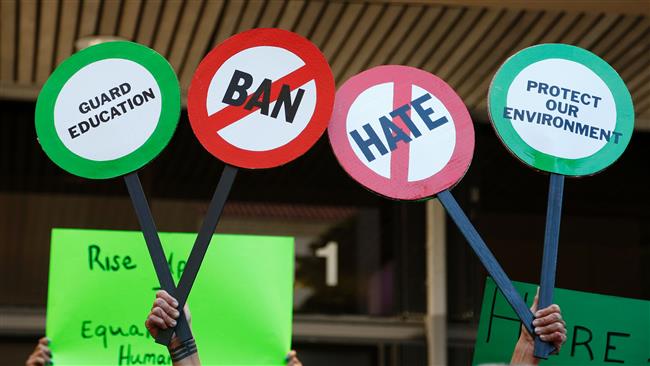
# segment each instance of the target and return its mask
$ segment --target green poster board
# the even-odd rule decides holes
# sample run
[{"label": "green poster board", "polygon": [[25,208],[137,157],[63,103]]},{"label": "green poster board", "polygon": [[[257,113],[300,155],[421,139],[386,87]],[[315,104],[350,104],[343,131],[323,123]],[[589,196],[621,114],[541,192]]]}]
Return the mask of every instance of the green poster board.
[{"label": "green poster board", "polygon": [[[148,365],[171,364],[167,350],[148,336],[144,323],[153,302],[158,284],[141,232],[64,229],[53,229],[52,238],[48,293],[46,334],[50,339],[55,365]],[[291,338],[294,247],[292,238],[242,235],[216,235],[205,257],[188,302],[191,312],[192,328],[203,365],[284,365],[284,358],[290,347]],[[189,233],[160,233],[161,239],[173,277],[178,281],[196,235]]]},{"label": "green poster board", "polygon": [[[567,324],[567,340],[559,355],[553,355],[542,365],[580,365],[580,366],[625,364],[630,365],[650,365],[650,301],[602,295],[555,288],[554,301],[561,307],[563,317]],[[487,278],[483,300],[478,333],[474,353],[473,366],[489,363],[508,363],[520,332],[519,320],[511,309],[491,278]],[[536,291],[536,285],[513,281],[514,286],[530,306]]]}]

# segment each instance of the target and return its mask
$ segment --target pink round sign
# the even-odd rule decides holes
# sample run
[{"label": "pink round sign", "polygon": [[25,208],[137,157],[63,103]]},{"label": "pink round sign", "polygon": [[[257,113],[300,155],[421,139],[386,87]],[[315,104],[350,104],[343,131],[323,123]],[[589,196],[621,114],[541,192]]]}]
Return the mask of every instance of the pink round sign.
[{"label": "pink round sign", "polygon": [[375,67],[356,75],[344,83],[336,94],[333,114],[328,129],[330,143],[340,164],[349,175],[369,190],[392,199],[409,200],[425,199],[453,186],[463,177],[471,162],[474,148],[474,133],[472,121],[466,106],[452,88],[438,77],[417,68],[395,65]]}]

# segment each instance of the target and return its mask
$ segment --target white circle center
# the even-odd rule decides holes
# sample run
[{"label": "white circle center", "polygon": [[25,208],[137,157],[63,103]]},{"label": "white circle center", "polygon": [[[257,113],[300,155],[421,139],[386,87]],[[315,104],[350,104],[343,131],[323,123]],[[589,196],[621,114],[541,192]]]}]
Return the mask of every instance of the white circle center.
[{"label": "white circle center", "polygon": [[[267,151],[281,147],[298,137],[308,125],[315,110],[317,90],[315,81],[311,80],[299,85],[295,85],[288,98],[278,98],[291,103],[295,108],[295,115],[287,121],[288,105],[271,99],[264,108],[260,108],[238,120],[216,132],[230,144],[242,149],[252,151]],[[259,46],[246,49],[230,57],[217,71],[210,82],[207,93],[206,109],[209,116],[228,108],[242,108],[246,109],[245,105],[231,105],[223,102],[232,81],[237,85],[245,85],[245,80],[236,76],[245,74],[252,81],[245,91],[248,96],[254,95],[259,90],[257,100],[263,100],[268,97],[261,87],[265,80],[273,82],[290,74],[305,65],[304,61],[297,55],[283,48],[268,46]]]},{"label": "white circle center", "polygon": [[118,159],[131,153],[143,145],[153,133],[158,123],[162,106],[160,89],[153,75],[144,67],[136,62],[124,59],[105,59],[90,64],[77,71],[64,85],[56,100],[54,111],[54,125],[59,138],[70,151],[86,159],[97,161],[106,161]]},{"label": "white circle center", "polygon": [[[410,140],[408,144],[409,154],[399,158],[407,157],[409,161],[405,164],[391,161],[395,158],[390,150],[388,141],[389,137],[384,131],[386,126],[382,126],[382,120],[399,121],[401,116],[392,117],[390,113],[398,106],[394,106],[394,84],[390,82],[373,86],[359,94],[349,109],[346,120],[346,131],[349,142],[355,154],[361,162],[376,173],[390,179],[392,175],[391,168],[398,165],[406,166],[408,170],[407,180],[413,182],[429,178],[444,168],[450,160],[456,144],[456,130],[450,113],[439,99],[424,89],[415,85],[411,86],[410,105],[408,114],[413,126],[400,122],[405,126],[403,130]],[[352,135],[357,135],[358,142]],[[370,136],[369,131],[375,135]]]},{"label": "white circle center", "polygon": [[533,148],[549,155],[567,159],[578,159],[590,156],[600,150],[610,140],[616,142],[619,137],[614,131],[616,123],[616,108],[613,95],[603,80],[586,66],[573,61],[562,59],[547,59],[529,65],[518,74],[510,86],[507,95],[506,108],[502,112],[504,118],[510,119],[514,129],[525,142]]}]

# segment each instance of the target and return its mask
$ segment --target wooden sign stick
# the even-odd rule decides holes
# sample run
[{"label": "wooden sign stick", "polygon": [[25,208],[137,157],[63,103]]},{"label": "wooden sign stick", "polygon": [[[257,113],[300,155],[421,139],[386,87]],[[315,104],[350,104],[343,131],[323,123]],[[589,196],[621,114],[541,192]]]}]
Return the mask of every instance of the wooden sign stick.
[{"label": "wooden sign stick", "polygon": [[511,281],[466,215],[458,204],[449,190],[442,190],[437,196],[439,200],[473,249],[488,272],[492,277],[502,293],[517,315],[528,332],[536,339],[539,337],[535,335],[532,323],[534,316],[514,287]]},{"label": "wooden sign stick", "polygon": [[[135,211],[142,230],[149,253],[161,288],[173,296],[176,289],[161,243],[156,226],[140,181],[137,171],[124,175],[125,182]],[[179,337],[190,339],[192,334],[183,312],[181,310],[179,318],[177,330]]]},{"label": "wooden sign stick", "polygon": [[[221,215],[234,180],[238,171],[237,167],[226,164],[209,206],[207,212],[192,249],[175,293],[173,294],[178,302],[178,309],[182,309],[186,302],[217,225]],[[180,318],[175,328],[166,329],[161,331],[156,338],[156,342],[165,345],[169,344],[174,330],[182,326],[182,321]],[[181,342],[190,339],[186,334],[182,335],[179,331],[178,336]]]},{"label": "wooden sign stick", "polygon": [[[538,309],[542,309],[551,305],[553,301],[553,290],[555,285],[555,281],[558,247],[560,226],[564,183],[564,175],[551,173],[550,177],[547,210],[544,246],[541,275],[540,278],[540,292],[538,302]],[[554,347],[550,344],[542,341],[538,338],[535,338],[534,356],[538,358],[547,358],[554,351]]]},{"label": "wooden sign stick", "polygon": [[[208,247],[218,222],[238,169],[230,165],[226,165],[216,188],[203,223],[189,257],[178,287],[175,287],[153,218],[138,176],[137,172],[131,173],[124,177],[130,196],[143,232],[148,249],[161,287],[179,301],[178,309],[182,309],[186,302],[190,291]],[[192,338],[192,334],[183,311],[181,311],[176,327],[160,331],[155,341],[166,346],[170,343],[174,330],[181,342]]]}]

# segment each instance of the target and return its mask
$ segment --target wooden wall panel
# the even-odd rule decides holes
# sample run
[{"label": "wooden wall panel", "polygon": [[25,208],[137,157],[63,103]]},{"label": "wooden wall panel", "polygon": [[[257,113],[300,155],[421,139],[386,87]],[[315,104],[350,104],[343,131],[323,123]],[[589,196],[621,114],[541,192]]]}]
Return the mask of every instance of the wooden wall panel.
[{"label": "wooden wall panel", "polygon": [[523,48],[539,43],[561,43],[576,44],[602,57],[618,71],[631,90],[640,127],[650,123],[648,84],[650,23],[647,14],[636,12],[578,11],[507,5],[497,6],[491,3],[469,5],[463,2],[447,3],[420,1],[268,0],[51,0],[0,0],[1,19],[0,98],[35,99],[41,86],[56,65],[71,54],[77,39],[94,35],[114,35],[152,47],[168,59],[176,71],[184,94],[199,62],[209,50],[235,33],[258,27],[277,27],[294,31],[309,39],[321,49],[329,62],[338,85],[363,70],[382,64],[401,64],[421,68],[437,75],[454,87],[478,120],[486,121],[486,98],[489,84],[495,72],[505,59]]}]

